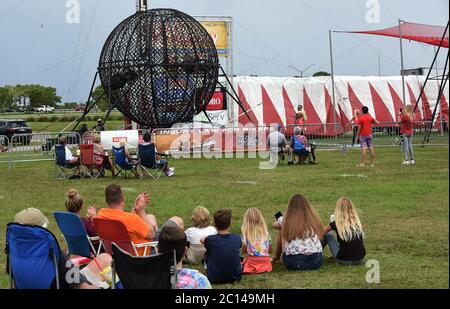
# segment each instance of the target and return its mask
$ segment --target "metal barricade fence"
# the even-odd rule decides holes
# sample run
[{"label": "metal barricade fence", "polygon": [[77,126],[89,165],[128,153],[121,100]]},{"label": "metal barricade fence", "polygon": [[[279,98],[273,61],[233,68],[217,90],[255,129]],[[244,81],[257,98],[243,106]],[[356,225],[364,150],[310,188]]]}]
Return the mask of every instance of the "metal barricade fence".
[{"label": "metal barricade fence", "polygon": [[22,134],[14,135],[11,139],[9,149],[9,164],[12,165],[15,163],[24,162],[30,162],[49,161],[54,160],[54,146],[59,143],[59,138],[63,136],[66,137],[66,143],[68,148],[78,148],[81,141],[80,135],[76,132],[49,132],[43,133]]},{"label": "metal barricade fence", "polygon": [[[3,135],[0,135],[0,164],[10,164],[10,160],[9,156],[10,156],[9,150],[10,142],[8,137]],[[11,168],[10,165],[9,168]]]}]

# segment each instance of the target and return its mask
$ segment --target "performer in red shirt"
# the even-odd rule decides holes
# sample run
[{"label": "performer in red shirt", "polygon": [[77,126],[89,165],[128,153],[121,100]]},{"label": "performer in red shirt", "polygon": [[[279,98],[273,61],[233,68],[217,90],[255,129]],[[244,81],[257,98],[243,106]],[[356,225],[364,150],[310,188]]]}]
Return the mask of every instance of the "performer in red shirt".
[{"label": "performer in red shirt", "polygon": [[362,115],[358,119],[358,134],[361,147],[361,162],[357,165],[360,167],[365,167],[366,154],[367,148],[369,148],[370,154],[370,166],[373,167],[374,165],[375,154],[373,146],[372,137],[372,125],[374,124],[378,125],[381,124],[368,113],[369,110],[367,106],[363,106],[362,111]]},{"label": "performer in red shirt", "polygon": [[400,127],[400,133],[403,137],[402,144],[405,156],[405,161],[402,162],[402,164],[407,165],[411,165],[415,164],[414,157],[414,151],[412,145],[412,141],[414,129],[414,123],[413,110],[411,105],[406,105],[404,111],[400,110],[397,120]]}]

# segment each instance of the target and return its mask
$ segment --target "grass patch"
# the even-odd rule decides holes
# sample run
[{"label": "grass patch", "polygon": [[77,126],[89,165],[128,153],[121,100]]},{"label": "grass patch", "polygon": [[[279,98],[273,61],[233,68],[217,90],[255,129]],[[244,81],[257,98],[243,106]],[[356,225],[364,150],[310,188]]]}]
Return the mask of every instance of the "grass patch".
[{"label": "grass patch", "polygon": [[[272,170],[262,170],[258,169],[259,159],[172,159],[171,163],[176,167],[176,175],[171,178],[162,178],[157,181],[150,180],[122,179],[116,181],[123,186],[127,208],[131,209],[135,196],[145,190],[151,193],[152,199],[147,211],[156,215],[160,224],[173,215],[180,215],[188,228],[192,209],[201,204],[212,212],[223,207],[233,209],[232,232],[240,233],[243,214],[248,207],[257,207],[261,209],[268,223],[272,222],[274,212],[285,209],[291,195],[298,192],[304,194],[318,211],[324,223],[333,211],[335,202],[341,196],[349,196],[359,209],[366,234],[367,259],[376,259],[380,262],[381,284],[369,284],[365,283],[366,266],[346,267],[335,264],[326,258],[321,270],[305,272],[288,272],[282,264],[275,265],[273,273],[254,276],[245,276],[237,285],[214,285],[223,288],[431,288],[449,288],[448,238],[449,234],[449,164],[447,147],[425,148],[416,147],[416,165],[412,167],[399,165],[403,158],[398,148],[377,148],[377,165],[373,168],[356,168],[359,151],[318,152],[318,165],[294,166],[282,165]],[[94,204],[104,207],[104,187],[114,181],[109,177],[97,180],[55,181],[53,162],[48,162],[16,164],[11,174],[5,165],[0,165],[0,203],[1,207],[0,224],[3,230],[17,212],[27,207],[40,208],[51,219],[50,228],[57,236],[63,249],[66,245],[51,214],[55,211],[64,209],[65,192],[72,187],[77,188],[85,198],[86,206]],[[0,287],[7,287],[8,279],[5,273],[5,254],[0,254]],[[4,248],[4,232],[0,239],[0,248]],[[325,256],[329,256],[329,250],[325,249]],[[271,230],[273,240],[277,235]]]}]

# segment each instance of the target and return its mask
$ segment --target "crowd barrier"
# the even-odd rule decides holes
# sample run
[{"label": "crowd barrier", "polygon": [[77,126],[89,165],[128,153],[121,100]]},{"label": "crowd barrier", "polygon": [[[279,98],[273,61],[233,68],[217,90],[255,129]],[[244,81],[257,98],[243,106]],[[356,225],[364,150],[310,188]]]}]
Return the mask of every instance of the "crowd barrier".
[{"label": "crowd barrier", "polygon": [[[269,126],[259,126],[255,127],[243,126],[239,127],[213,128],[178,128],[156,129],[152,131],[153,139],[157,146],[159,152],[165,152],[173,155],[185,153],[197,154],[233,152],[238,153],[267,150],[267,136],[273,128]],[[94,138],[99,132],[89,131],[80,136],[78,132],[59,132],[24,134],[15,135],[10,138],[6,136],[0,136],[0,168],[7,165],[11,170],[15,163],[49,161],[54,160],[54,146],[60,136],[66,136],[68,148],[79,148],[80,143],[92,143]],[[317,146],[317,150],[346,150],[358,147],[358,142],[353,125],[344,126],[340,124],[305,124],[300,127],[308,139],[309,143],[313,143]],[[414,127],[413,145],[418,146],[449,146],[449,131],[447,126],[429,122],[415,122]],[[373,142],[376,147],[389,147],[401,145],[401,138],[399,132],[399,127],[397,123],[383,123],[373,128]],[[294,134],[295,125],[287,125],[284,130],[288,140]],[[139,142],[143,141],[142,136],[145,130],[139,130]]]}]

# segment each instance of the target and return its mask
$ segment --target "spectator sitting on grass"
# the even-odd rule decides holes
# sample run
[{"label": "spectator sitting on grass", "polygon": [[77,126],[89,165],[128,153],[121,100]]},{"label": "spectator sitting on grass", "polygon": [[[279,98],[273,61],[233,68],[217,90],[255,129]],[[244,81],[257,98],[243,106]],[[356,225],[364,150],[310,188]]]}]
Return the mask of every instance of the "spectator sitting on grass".
[{"label": "spectator sitting on grass", "polygon": [[188,228],[185,232],[187,237],[188,245],[188,250],[186,256],[187,261],[192,264],[200,264],[204,257],[206,249],[205,249],[204,245],[199,241],[204,237],[217,234],[216,229],[210,225],[211,221],[210,214],[208,210],[204,207],[198,205],[193,211],[191,219],[193,227]]},{"label": "spectator sitting on grass", "polygon": [[[336,202],[336,207],[334,213],[334,220],[330,220],[329,225],[324,228],[325,235],[325,239],[322,243],[324,247],[328,244],[334,259],[337,263],[347,265],[359,265],[363,263],[366,252],[363,241],[364,237],[364,233],[362,227],[357,211],[352,202],[349,198],[343,197]],[[332,232],[332,231],[336,232],[337,241]]]},{"label": "spectator sitting on grass", "polygon": [[258,208],[253,207],[246,210],[241,230],[242,232],[242,250],[247,256],[243,263],[243,273],[259,273],[270,272],[272,271],[272,267],[270,255],[272,250],[271,238],[268,230],[267,225],[261,212]]},{"label": "spectator sitting on grass", "polygon": [[224,209],[219,209],[214,214],[214,223],[218,232],[217,235],[212,235],[202,238],[201,243],[204,243],[206,249],[205,258],[208,279],[212,283],[233,283],[240,280],[242,276],[242,267],[240,259],[240,249],[242,245],[241,237],[237,234],[230,234],[229,230],[231,223],[232,214],[230,210]]},{"label": "spectator sitting on grass", "polygon": [[161,229],[158,242],[158,252],[161,254],[172,254],[172,250],[176,250],[177,278],[176,289],[211,289],[211,285],[206,276],[205,276],[198,271],[193,269],[183,268],[182,261],[187,251],[186,245],[187,245],[186,235],[183,230],[183,229],[176,225],[167,225]]},{"label": "spectator sitting on grass", "polygon": [[305,197],[299,194],[295,194],[291,199],[284,215],[273,224],[273,228],[280,230],[277,239],[277,247],[273,262],[277,262],[283,252],[283,262],[289,270],[309,270],[321,268],[322,263],[322,245],[320,240],[323,238],[323,226],[317,213]]}]

